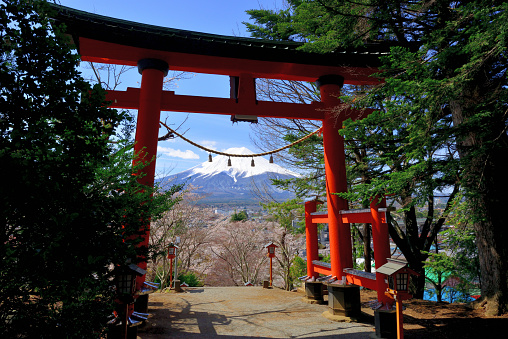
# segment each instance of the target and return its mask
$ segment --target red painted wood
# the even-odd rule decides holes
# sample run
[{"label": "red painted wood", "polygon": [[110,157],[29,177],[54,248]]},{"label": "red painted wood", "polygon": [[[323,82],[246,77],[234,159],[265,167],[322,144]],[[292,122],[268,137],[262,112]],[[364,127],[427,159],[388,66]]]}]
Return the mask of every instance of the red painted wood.
[{"label": "red painted wood", "polygon": [[[141,177],[137,180],[142,184],[148,187],[153,187],[155,170],[157,149],[158,135],[160,115],[160,106],[164,73],[161,71],[153,69],[144,69],[142,76],[141,88],[139,94],[139,104],[134,151],[137,156],[132,164],[136,165],[142,162],[151,162],[145,167],[137,174]],[[140,246],[148,246],[149,238],[149,225],[146,225]],[[145,276],[141,276],[136,278],[136,286],[142,286],[145,280]],[[146,261],[142,261],[137,265],[146,271],[147,267]]]},{"label": "red painted wood", "polygon": [[330,268],[318,266],[319,265],[314,265],[314,271],[317,273],[322,274],[327,276],[332,274],[332,270]]},{"label": "red painted wood", "polygon": [[329,219],[327,214],[325,215],[315,215],[311,216],[313,224],[314,223],[328,223]]},{"label": "red painted wood", "polygon": [[[228,115],[238,114],[247,115],[254,115],[260,117],[266,117],[313,120],[322,120],[324,116],[322,103],[316,102],[309,104],[300,104],[292,103],[260,101],[256,102],[251,100],[246,101],[239,97],[238,104],[235,99],[207,97],[179,95],[175,95],[172,91],[162,91],[161,108],[162,111],[172,111],[196,113],[221,114]],[[108,91],[106,95],[106,100],[111,101],[110,107],[114,108],[135,109],[139,108],[139,93],[140,89],[132,88],[128,88],[127,91]],[[352,111],[352,115],[358,116],[364,113]]]},{"label": "red painted wood", "polygon": [[173,284],[173,258],[171,258],[170,261],[170,269],[169,273],[170,277],[170,289],[172,288]]},{"label": "red painted wood", "polygon": [[[376,198],[372,202],[370,206],[372,217],[372,234],[374,249],[374,255],[376,270],[387,262],[387,258],[391,257],[389,242],[389,237],[388,226],[385,221],[382,220],[381,213],[377,209],[386,207],[386,200],[384,197],[378,202]],[[388,286],[385,282],[386,277],[382,274],[376,272],[376,280],[378,300],[385,303],[392,304],[393,300],[386,295],[385,292]]]},{"label": "red painted wood", "polygon": [[359,276],[347,273],[345,273],[347,282],[358,286],[362,286],[369,289],[374,290],[376,290],[377,286],[376,281],[371,279]]},{"label": "red painted wood", "polygon": [[348,209],[347,201],[331,193],[347,192],[347,187],[345,161],[344,142],[343,138],[338,132],[342,127],[342,123],[344,119],[344,114],[338,114],[335,110],[339,107],[341,103],[338,97],[341,89],[340,85],[329,84],[320,86],[321,98],[327,109],[323,123],[323,135],[327,198],[330,251],[330,256],[332,268],[332,275],[341,280],[344,274],[343,269],[353,267],[352,258],[351,236],[349,224],[344,224],[340,216],[340,211]]},{"label": "red painted wood", "polygon": [[272,258],[270,255],[270,286],[272,286],[273,279],[272,278]]},{"label": "red painted wood", "polygon": [[[341,214],[342,221],[345,223],[372,223],[372,213],[370,212],[366,212],[364,213],[357,213],[345,214]],[[382,223],[386,223],[386,217],[384,212],[380,212],[379,217]]]},{"label": "red painted wood", "polygon": [[370,75],[376,73],[376,68],[322,66],[292,63],[267,61],[239,59],[222,57],[209,56],[153,50],[111,43],[80,37],[79,42],[81,60],[86,61],[133,66],[137,65],[138,60],[149,58],[159,59],[167,62],[172,70],[211,74],[238,76],[247,71],[255,78],[267,78],[315,82],[321,75],[332,74],[340,74],[345,76],[345,84],[362,85],[375,85],[381,82]]},{"label": "red painted wood", "polygon": [[318,240],[317,225],[312,219],[311,213],[316,212],[317,203],[319,203],[315,200],[305,202],[305,213],[306,235],[307,264],[307,276],[318,278],[318,273],[314,271],[314,265],[311,261],[319,260],[318,247]]},{"label": "red painted wood", "polygon": [[371,223],[372,219],[371,213],[370,212],[368,213],[359,213],[345,214],[341,214],[341,218],[343,223]]}]

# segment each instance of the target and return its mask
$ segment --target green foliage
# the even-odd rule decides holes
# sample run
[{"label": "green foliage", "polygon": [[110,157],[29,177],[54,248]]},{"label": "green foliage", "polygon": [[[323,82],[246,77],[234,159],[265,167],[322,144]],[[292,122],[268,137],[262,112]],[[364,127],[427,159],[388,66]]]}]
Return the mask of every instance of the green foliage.
[{"label": "green foliage", "polygon": [[258,23],[263,25],[262,26],[254,25],[247,22],[244,22],[249,32],[251,32],[253,37],[275,40],[290,40],[292,35],[295,33],[291,26],[291,16],[289,10],[282,10],[278,11],[268,10],[251,10],[246,12]]},{"label": "green foliage", "polygon": [[[455,226],[440,233],[444,251],[439,253],[429,253],[429,259],[425,262],[426,274],[426,280],[433,284],[437,294],[438,301],[441,301],[442,296],[447,297],[448,300],[453,300],[466,302],[471,293],[477,293],[480,282],[480,267],[475,235],[473,230],[471,218],[468,212],[471,209],[470,202],[464,199],[461,193],[454,199],[453,212],[449,222]],[[452,278],[447,282],[445,280],[449,278]]]},{"label": "green foliage", "polygon": [[[195,273],[191,272],[187,272],[185,273],[179,274],[178,279],[182,284],[183,282],[187,283],[189,287],[199,287],[203,286],[203,283]],[[169,285],[170,279],[169,281],[170,276],[174,276],[174,272],[170,272],[166,274],[156,274],[153,279],[155,283],[160,283],[161,285],[161,289],[162,289],[166,287],[170,287]],[[165,281],[161,281],[161,277],[165,277],[168,279]],[[158,269],[159,271],[163,268],[159,267]]]},{"label": "green foliage", "polygon": [[188,283],[189,287],[199,287],[203,286],[203,282],[198,278],[196,274],[191,272],[187,272],[187,273],[179,275],[178,279],[182,282]]},{"label": "green foliage", "polygon": [[471,294],[476,292],[479,287],[480,277],[480,273],[477,249],[475,243],[475,236],[471,229],[464,228],[459,226],[451,228],[441,233],[446,251],[438,253],[429,253],[429,259],[425,262],[426,274],[426,280],[433,284],[438,301],[442,301],[442,296],[446,297],[450,300],[453,300],[465,302]]},{"label": "green foliage", "polygon": [[298,278],[306,275],[307,269],[307,264],[305,260],[299,256],[295,256],[292,262],[292,264],[290,270],[290,277],[294,285],[294,283],[299,281]]},{"label": "green foliage", "polygon": [[460,195],[456,200],[455,210],[450,222],[454,227],[442,232],[443,237],[443,241],[446,245],[446,249],[453,258],[454,267],[453,274],[459,278],[459,283],[455,288],[463,293],[467,293],[472,290],[481,287],[481,273],[478,249],[476,243],[476,236],[473,227],[473,221],[468,213],[471,209],[471,202],[463,199]]},{"label": "green foliage", "polygon": [[[304,175],[300,178],[284,179],[272,179],[272,183],[280,188],[293,191],[296,195],[300,199],[310,194],[319,195],[324,195],[326,190],[323,145],[322,138],[314,135],[305,141],[290,147],[289,154],[294,160],[293,165],[301,169],[306,170]],[[292,143],[309,133],[309,131],[305,130],[304,131],[294,132],[288,131],[283,138],[287,143]]]},{"label": "green foliage", "polygon": [[454,267],[453,273],[460,279],[458,286],[456,288],[464,292],[474,288],[478,288],[480,284],[480,275],[481,271],[476,243],[476,237],[473,230],[466,228],[455,227],[442,232],[447,245],[447,249],[452,253],[452,256]]},{"label": "green foliage", "polygon": [[116,129],[127,118],[124,113],[106,107],[102,88],[85,83],[77,70],[78,56],[70,51],[67,39],[58,28],[52,26],[46,1],[7,0],[0,3],[0,85],[0,168],[5,184],[0,186],[0,218],[3,229],[0,241],[2,268],[0,275],[0,333],[2,337],[96,337],[103,331],[115,305],[111,277],[111,268],[124,263],[129,257],[135,262],[138,255],[148,255],[148,248],[135,247],[139,241],[133,239],[162,211],[173,206],[170,194],[157,194],[152,197],[153,190],[138,184],[132,168],[132,148],[121,144],[113,148],[108,141],[115,135]]},{"label": "green foliage", "polygon": [[244,210],[242,211],[233,213],[230,220],[233,222],[244,221],[242,220],[247,220],[248,218],[247,212]]},{"label": "green foliage", "polygon": [[303,233],[305,232],[305,227],[293,227],[293,220],[297,220],[299,216],[303,214],[303,205],[299,199],[292,199],[287,201],[279,203],[275,202],[265,203],[261,203],[262,207],[270,213],[283,229],[290,233],[294,234]]},{"label": "green foliage", "polygon": [[445,280],[450,277],[450,275],[454,268],[453,262],[452,258],[445,253],[428,253],[429,257],[423,266],[426,270],[425,274],[425,279],[431,283],[434,287],[435,292],[437,295],[437,301],[442,301],[442,292],[445,285]]}]

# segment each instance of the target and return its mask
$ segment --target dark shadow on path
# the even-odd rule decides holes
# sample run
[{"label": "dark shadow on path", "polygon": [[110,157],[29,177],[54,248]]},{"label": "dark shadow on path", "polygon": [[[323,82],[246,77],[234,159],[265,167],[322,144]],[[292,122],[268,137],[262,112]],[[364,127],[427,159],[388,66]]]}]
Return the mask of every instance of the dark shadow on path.
[{"label": "dark shadow on path", "polygon": [[[243,338],[247,339],[254,338],[274,338],[270,336],[257,336],[221,335],[217,333],[217,326],[227,326],[231,324],[231,319],[235,319],[244,323],[250,326],[264,326],[249,320],[251,316],[263,315],[272,316],[276,315],[278,316],[289,311],[282,309],[260,312],[254,312],[238,315],[228,316],[206,312],[197,312],[190,310],[194,305],[187,304],[183,309],[174,310],[159,308],[152,308],[151,313],[152,315],[145,326],[139,330],[138,337],[143,339],[164,338],[222,338],[226,339]],[[337,338],[348,338],[355,339],[366,338],[365,330],[359,333],[329,334],[333,331],[336,332],[338,328],[327,330],[319,329],[307,332],[301,336],[292,336],[289,338],[294,338],[307,337],[328,339]],[[184,328],[192,324],[199,329],[199,333],[191,333]],[[361,322],[357,324],[350,324],[349,328],[356,328],[368,330]],[[202,305],[207,303],[199,303]]]},{"label": "dark shadow on path", "polygon": [[[436,318],[421,320],[423,319],[416,319],[408,315],[404,315],[404,323],[422,326],[422,328],[405,330],[403,336],[407,339],[434,338],[439,339],[451,338],[449,333],[461,333],[460,338],[483,338],[488,337],[501,338],[506,337],[506,330],[508,327],[508,319],[504,318],[495,319],[475,318]],[[467,329],[467,333],[464,335],[464,329]]]}]

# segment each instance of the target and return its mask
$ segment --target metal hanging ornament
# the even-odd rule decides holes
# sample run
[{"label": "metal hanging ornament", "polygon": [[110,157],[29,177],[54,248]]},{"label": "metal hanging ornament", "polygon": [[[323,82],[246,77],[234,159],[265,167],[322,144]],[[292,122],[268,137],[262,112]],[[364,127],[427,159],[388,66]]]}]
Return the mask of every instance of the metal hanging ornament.
[{"label": "metal hanging ornament", "polygon": [[272,164],[274,162],[273,159],[273,155],[271,154],[269,159],[269,163]]},{"label": "metal hanging ornament", "polygon": [[229,156],[228,161],[228,165],[227,163],[228,167],[230,167],[232,166],[231,162],[231,158]]},{"label": "metal hanging ornament", "polygon": [[254,158],[252,158],[251,163],[251,167],[255,167]]},{"label": "metal hanging ornament", "polygon": [[208,162],[212,162],[212,155],[213,154],[209,153]]}]

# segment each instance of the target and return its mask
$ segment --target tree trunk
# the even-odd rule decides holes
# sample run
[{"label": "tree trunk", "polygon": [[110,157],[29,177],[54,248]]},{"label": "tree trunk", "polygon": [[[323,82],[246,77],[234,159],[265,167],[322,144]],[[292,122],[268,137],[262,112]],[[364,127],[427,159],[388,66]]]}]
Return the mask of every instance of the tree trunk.
[{"label": "tree trunk", "polygon": [[438,302],[442,302],[442,293],[443,289],[442,278],[442,274],[443,273],[439,272],[437,274],[437,284],[435,287],[437,296],[437,300]]},{"label": "tree trunk", "polygon": [[425,277],[425,270],[422,264],[419,264],[415,262],[411,262],[413,263],[409,263],[409,266],[418,273],[421,275],[415,277],[415,276],[412,277],[412,281],[414,285],[415,290],[413,293],[413,297],[417,299],[423,299],[425,290],[425,286],[426,282]]},{"label": "tree trunk", "polygon": [[363,234],[364,250],[364,254],[365,272],[371,272],[371,248],[370,244],[371,240],[370,224],[369,223],[365,223],[364,225],[363,223]]},{"label": "tree trunk", "polygon": [[[487,302],[486,310],[488,315],[496,315],[508,312],[508,216],[505,212],[506,206],[506,194],[508,190],[508,177],[506,173],[506,163],[505,159],[508,154],[508,142],[504,125],[497,124],[493,120],[491,128],[484,128],[473,130],[463,139],[458,142],[460,158],[466,163],[463,182],[468,197],[473,207],[471,214],[475,231],[481,272],[481,288],[482,300]],[[455,102],[451,104],[453,120],[456,127],[468,120],[460,103]]]},{"label": "tree trunk", "polygon": [[[481,286],[482,296],[487,302],[487,312],[491,315],[497,315],[508,311],[508,265],[507,261],[508,255],[508,237],[507,230],[508,218],[504,210],[506,207],[504,202],[506,190],[502,191],[498,190],[498,185],[508,189],[505,177],[496,180],[497,175],[491,175],[490,183],[486,183],[485,191],[472,198],[473,202],[482,216],[473,224],[475,229],[481,272]],[[490,166],[497,166],[491,162]],[[491,158],[494,158],[501,155],[500,154]],[[498,162],[503,158],[498,158]],[[504,181],[504,185],[500,184]]]}]

